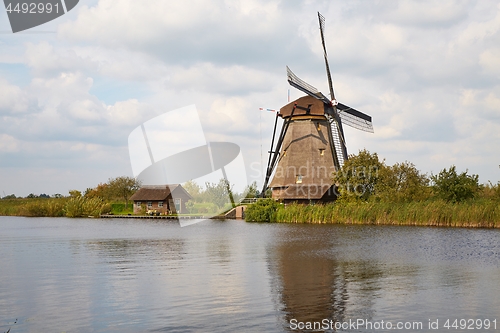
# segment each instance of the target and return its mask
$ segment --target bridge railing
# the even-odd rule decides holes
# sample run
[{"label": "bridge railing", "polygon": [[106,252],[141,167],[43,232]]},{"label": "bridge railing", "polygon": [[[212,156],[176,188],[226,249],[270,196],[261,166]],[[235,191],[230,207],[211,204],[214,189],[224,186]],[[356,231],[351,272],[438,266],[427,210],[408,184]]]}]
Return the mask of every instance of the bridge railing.
[{"label": "bridge railing", "polygon": [[260,200],[265,199],[263,198],[244,198],[240,200],[239,203],[244,205],[245,204],[252,204]]}]

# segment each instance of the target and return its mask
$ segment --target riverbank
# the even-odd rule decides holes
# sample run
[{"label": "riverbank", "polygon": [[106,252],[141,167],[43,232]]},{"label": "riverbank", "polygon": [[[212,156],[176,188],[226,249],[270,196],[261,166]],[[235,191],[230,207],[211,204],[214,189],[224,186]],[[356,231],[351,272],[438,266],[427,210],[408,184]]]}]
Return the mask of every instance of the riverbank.
[{"label": "riverbank", "polygon": [[346,224],[395,225],[406,225],[452,227],[500,228],[500,203],[496,200],[476,200],[459,203],[451,203],[440,200],[431,200],[429,201],[403,203],[385,202],[343,202],[320,205],[303,205],[293,204],[287,205],[271,204],[263,204],[247,209],[246,216],[246,221],[261,221],[285,223],[323,223]]}]

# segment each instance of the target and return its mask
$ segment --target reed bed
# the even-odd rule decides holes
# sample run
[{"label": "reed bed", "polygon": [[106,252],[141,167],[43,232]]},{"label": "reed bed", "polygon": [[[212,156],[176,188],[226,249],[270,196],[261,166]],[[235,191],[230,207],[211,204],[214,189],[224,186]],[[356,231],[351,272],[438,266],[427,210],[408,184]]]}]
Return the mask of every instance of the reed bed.
[{"label": "reed bed", "polygon": [[457,203],[451,203],[439,200],[402,203],[384,202],[341,202],[323,205],[306,206],[295,204],[278,207],[276,213],[276,222],[301,223],[328,223],[351,224],[377,224],[400,225],[443,226],[466,227],[500,227],[500,202],[495,200],[480,200]]},{"label": "reed bed", "polygon": [[19,199],[4,199],[0,200],[0,215],[5,216],[47,217],[83,217],[92,216],[96,217],[103,213],[111,211],[111,205],[106,203],[98,198],[73,197],[75,198],[41,198]]}]

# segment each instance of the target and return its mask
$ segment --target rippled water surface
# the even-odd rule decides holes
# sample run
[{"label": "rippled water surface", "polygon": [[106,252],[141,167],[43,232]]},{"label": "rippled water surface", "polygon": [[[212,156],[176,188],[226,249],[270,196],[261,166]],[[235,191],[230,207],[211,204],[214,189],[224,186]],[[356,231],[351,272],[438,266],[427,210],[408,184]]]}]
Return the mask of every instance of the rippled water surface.
[{"label": "rippled water surface", "polygon": [[[439,321],[439,331],[471,332],[461,328],[448,330],[442,326],[447,319],[467,319],[492,320],[490,330],[476,328],[475,332],[494,331],[493,320],[497,320],[497,331],[500,331],[500,234],[498,230],[376,226],[256,224],[239,221],[205,221],[182,228],[175,222],[161,220],[36,218],[0,217],[0,333],[37,332],[287,332],[315,322],[344,323],[360,320],[376,323],[421,322],[423,326],[406,330],[428,332],[429,321]],[[375,331],[364,326],[344,326],[336,331],[363,332]],[[336,329],[323,327],[319,330],[332,331]]]}]

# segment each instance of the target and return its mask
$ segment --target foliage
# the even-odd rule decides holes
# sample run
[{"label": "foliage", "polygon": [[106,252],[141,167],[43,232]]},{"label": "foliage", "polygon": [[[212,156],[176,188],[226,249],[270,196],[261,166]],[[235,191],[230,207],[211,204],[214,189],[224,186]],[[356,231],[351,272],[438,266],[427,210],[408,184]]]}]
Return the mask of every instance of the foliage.
[{"label": "foliage", "polygon": [[215,204],[221,210],[229,201],[230,196],[232,196],[232,188],[226,180],[222,178],[218,183],[213,183],[205,182],[205,190],[201,196],[204,202],[210,202]]},{"label": "foliage", "polygon": [[255,204],[249,205],[245,212],[245,220],[251,222],[276,222],[276,218],[278,209],[281,205],[272,199],[265,199],[261,200],[258,200]]},{"label": "foliage", "polygon": [[379,161],[377,153],[371,154],[367,149],[359,151],[359,155],[351,155],[340,170],[334,174],[334,182],[339,188],[342,200],[348,201],[361,199],[366,200],[375,192],[375,189],[379,180],[379,172],[386,167],[383,161]]},{"label": "foliage", "polygon": [[431,178],[433,182],[433,190],[438,197],[449,202],[461,202],[465,200],[474,198],[479,192],[481,188],[478,181],[478,175],[468,175],[467,171],[458,174],[454,165],[447,170],[445,167],[438,175],[432,175]]},{"label": "foliage", "polygon": [[116,202],[114,202],[110,204],[111,208],[111,212],[114,214],[132,214],[133,212],[133,206],[132,204],[128,204],[126,207],[126,204],[122,202],[118,203]]},{"label": "foliage", "polygon": [[245,198],[256,198],[260,196],[260,192],[257,188],[257,183],[254,181],[253,183],[249,185],[245,188],[244,193],[246,193]]},{"label": "foliage", "polygon": [[123,177],[118,177],[113,179],[109,179],[108,184],[108,190],[111,196],[122,199],[128,204],[129,198],[141,187],[140,181],[132,177],[121,176]]},{"label": "foliage", "polygon": [[392,166],[385,166],[380,169],[378,182],[375,187],[375,192],[378,199],[384,201],[400,202],[403,201],[417,201],[425,199],[429,197],[428,185],[429,181],[428,177],[420,172],[413,163],[406,161],[402,163],[397,163]]},{"label": "foliage", "polygon": [[16,196],[13,194],[11,194],[9,195],[5,196],[1,199],[16,199]]},{"label": "foliage", "polygon": [[279,207],[276,216],[276,222],[307,223],[329,223],[352,224],[378,224],[401,225],[446,226],[469,227],[500,227],[500,207],[497,202],[489,200],[468,201],[458,204],[439,199],[433,200],[406,202],[397,202],[353,201],[349,202],[344,201],[323,205],[307,206],[295,204]]},{"label": "foliage", "polygon": [[70,197],[73,198],[77,198],[82,196],[82,193],[80,191],[76,190],[70,190],[69,193]]},{"label": "foliage", "polygon": [[216,214],[220,212],[220,208],[215,204],[210,202],[200,202],[188,201],[186,204],[186,208],[190,214]]},{"label": "foliage", "polygon": [[134,178],[125,176],[114,178],[110,178],[107,183],[102,183],[98,184],[96,188],[87,188],[84,195],[87,198],[99,198],[106,201],[119,200],[123,200],[128,207],[128,201],[131,195],[135,193],[140,187],[140,182]]},{"label": "foliage", "polygon": [[496,183],[495,185],[490,182],[489,183],[482,186],[481,191],[478,196],[482,198],[493,200],[500,200],[500,182]]},{"label": "foliage", "polygon": [[41,217],[57,217],[64,216],[64,212],[63,210],[67,199],[43,198],[36,197],[27,199],[26,198],[8,199],[0,201],[0,215],[7,216],[18,216]]},{"label": "foliage", "polygon": [[183,184],[182,183],[182,187],[192,196],[194,201],[197,201],[201,199],[200,196],[200,195],[202,191],[201,187],[194,181],[192,180],[190,180]]},{"label": "foliage", "polygon": [[90,198],[101,198],[105,200],[109,201],[113,199],[113,195],[110,190],[109,185],[106,183],[100,183],[94,188],[87,188],[84,194],[85,197]]},{"label": "foliage", "polygon": [[86,217],[90,216],[97,217],[103,214],[111,211],[111,206],[109,203],[105,203],[102,199],[98,198],[87,198],[83,196],[78,197],[71,197],[66,204],[64,209],[66,217],[73,217],[71,218],[80,217]]}]

